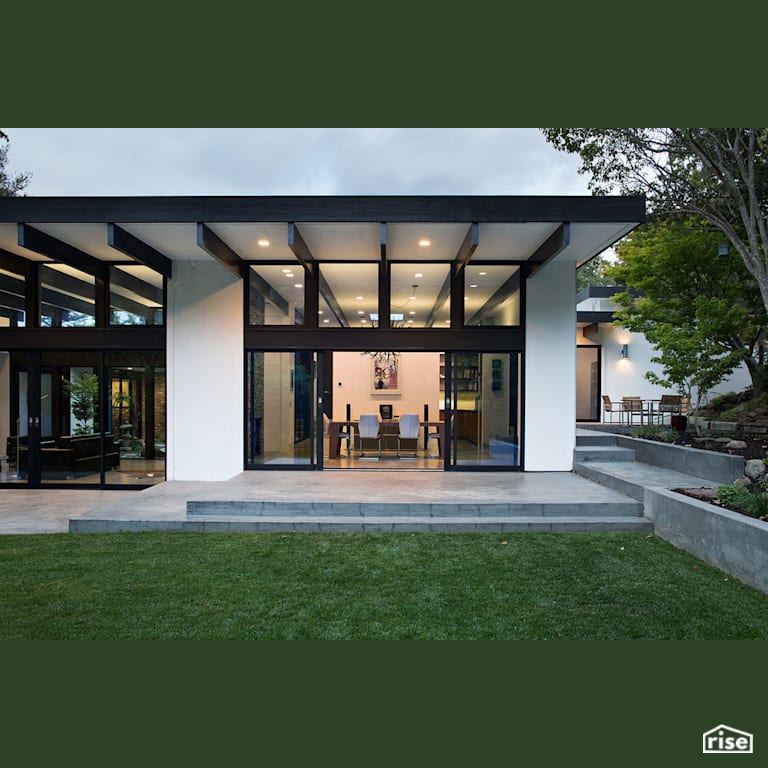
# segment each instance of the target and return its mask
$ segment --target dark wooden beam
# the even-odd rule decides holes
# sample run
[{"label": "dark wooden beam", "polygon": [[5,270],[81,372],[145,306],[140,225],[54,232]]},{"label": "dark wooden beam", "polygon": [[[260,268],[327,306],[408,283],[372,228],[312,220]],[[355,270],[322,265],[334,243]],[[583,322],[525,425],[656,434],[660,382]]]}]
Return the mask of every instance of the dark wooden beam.
[{"label": "dark wooden beam", "polygon": [[309,248],[295,223],[289,221],[288,226],[288,246],[300,263],[308,270],[312,271],[315,260]]},{"label": "dark wooden beam", "polygon": [[18,241],[19,245],[46,256],[51,259],[65,264],[92,276],[106,279],[109,265],[75,247],[26,224],[20,223],[18,227]]},{"label": "dark wooden beam", "polygon": [[470,260],[478,246],[479,240],[479,224],[475,221],[469,228],[454,260],[457,265],[457,272],[461,271]]},{"label": "dark wooden beam", "polygon": [[198,222],[197,227],[197,245],[208,253],[215,259],[228,269],[235,275],[240,278],[244,277],[248,266],[246,262],[212,230],[204,223]]},{"label": "dark wooden beam", "polygon": [[471,326],[482,325],[482,320],[491,314],[508,298],[520,289],[520,282],[521,280],[520,269],[516,269],[515,273],[508,278],[494,293],[472,316],[465,324]]},{"label": "dark wooden beam", "polygon": [[124,229],[113,223],[108,223],[108,245],[123,253],[168,278],[172,278],[172,261],[166,256]]},{"label": "dark wooden beam", "polygon": [[0,248],[0,268],[25,277],[31,277],[34,263],[30,260]]},{"label": "dark wooden beam", "polygon": [[120,269],[115,268],[110,271],[110,284],[121,287],[139,295],[162,306],[163,302],[163,290],[144,281]]},{"label": "dark wooden beam", "polygon": [[566,222],[558,227],[537,249],[528,260],[529,266],[528,277],[530,277],[538,271],[543,266],[569,245],[570,241],[570,224]]},{"label": "dark wooden beam", "polygon": [[349,327],[349,322],[346,316],[327,281],[320,271],[317,272],[319,294],[325,299],[327,305],[339,324],[345,328]]},{"label": "dark wooden beam", "polygon": [[387,240],[386,223],[380,223],[380,254],[378,288],[379,328],[391,328],[391,277],[390,270],[387,259]]}]

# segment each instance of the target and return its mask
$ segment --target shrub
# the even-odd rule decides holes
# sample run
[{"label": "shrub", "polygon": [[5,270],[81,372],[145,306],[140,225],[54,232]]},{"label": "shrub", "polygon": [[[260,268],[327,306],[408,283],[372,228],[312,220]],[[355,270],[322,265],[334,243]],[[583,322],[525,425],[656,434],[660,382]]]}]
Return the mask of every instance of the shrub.
[{"label": "shrub", "polygon": [[725,507],[751,517],[762,519],[768,516],[768,499],[762,486],[758,485],[753,489],[731,485],[717,487],[716,499]]},{"label": "shrub", "polygon": [[675,436],[672,430],[666,427],[659,425],[647,425],[640,427],[634,432],[634,436],[639,438],[655,440],[665,442],[674,442]]}]

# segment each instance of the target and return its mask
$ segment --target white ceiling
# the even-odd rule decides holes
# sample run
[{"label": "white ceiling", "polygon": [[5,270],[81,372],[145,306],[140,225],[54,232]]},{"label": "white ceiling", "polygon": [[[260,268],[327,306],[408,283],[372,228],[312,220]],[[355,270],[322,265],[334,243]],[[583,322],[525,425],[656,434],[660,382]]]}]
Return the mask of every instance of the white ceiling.
[{"label": "white ceiling", "polygon": [[[390,261],[434,262],[455,260],[471,223],[393,223],[386,224],[387,256]],[[380,223],[322,223],[304,222],[296,226],[317,261],[352,261],[377,262],[380,258]],[[539,223],[484,223],[479,225],[478,246],[472,261],[528,260],[560,225],[560,221]],[[245,261],[296,261],[288,245],[288,225],[284,222],[213,223],[207,225]],[[213,258],[197,245],[197,225],[193,223],[115,223],[174,261],[191,261],[208,260]],[[609,247],[636,226],[635,222],[621,223],[577,223],[570,226],[570,244],[556,258],[581,264]],[[127,256],[107,245],[107,224],[35,223],[33,226],[103,261],[127,261]],[[32,260],[47,260],[41,255],[18,245],[17,224],[0,222],[0,248]],[[432,241],[429,247],[418,246],[423,237]],[[266,247],[258,246],[258,240],[266,238],[271,244]]]}]

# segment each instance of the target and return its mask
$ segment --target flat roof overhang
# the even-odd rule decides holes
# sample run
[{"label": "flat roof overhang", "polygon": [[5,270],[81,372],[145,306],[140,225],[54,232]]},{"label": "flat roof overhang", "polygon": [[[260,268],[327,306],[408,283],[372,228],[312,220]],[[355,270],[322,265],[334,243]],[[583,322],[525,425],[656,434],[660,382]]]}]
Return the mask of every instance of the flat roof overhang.
[{"label": "flat roof overhang", "polygon": [[[8,269],[20,270],[19,261],[57,261],[99,275],[109,262],[135,263],[171,277],[172,262],[215,260],[241,278],[252,263],[285,261],[307,265],[329,261],[354,262],[455,262],[461,268],[470,263],[515,262],[529,264],[526,274],[530,276],[550,260],[571,261],[578,267],[605,250],[646,220],[644,197],[578,196],[151,196],[143,197],[0,197],[0,254]],[[418,238],[431,238],[431,248],[419,248]],[[270,248],[259,248],[258,240],[270,240]]]}]

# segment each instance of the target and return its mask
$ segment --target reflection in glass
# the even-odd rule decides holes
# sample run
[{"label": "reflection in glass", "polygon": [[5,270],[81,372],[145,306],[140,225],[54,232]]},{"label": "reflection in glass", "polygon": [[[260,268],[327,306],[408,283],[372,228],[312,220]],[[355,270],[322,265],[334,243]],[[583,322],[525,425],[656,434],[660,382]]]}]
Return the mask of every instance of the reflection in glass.
[{"label": "reflection in glass", "polygon": [[111,265],[109,278],[110,292],[110,325],[163,325],[163,276],[144,265]]},{"label": "reflection in glass", "polygon": [[314,463],[314,456],[312,412],[314,386],[313,379],[313,354],[309,352],[279,353],[249,352],[247,358],[247,401],[246,462],[247,466],[290,464],[301,465]]},{"label": "reflection in glass", "polygon": [[41,300],[41,327],[91,327],[95,325],[95,278],[69,266],[61,264],[45,264],[40,266]]},{"label": "reflection in glass", "polygon": [[391,267],[390,298],[390,315],[392,327],[417,328],[435,327],[444,328],[450,327],[450,265],[437,263],[426,264],[414,263],[393,263]]},{"label": "reflection in glass", "polygon": [[291,267],[282,265],[260,265],[251,267],[250,280],[249,324],[254,325],[304,325],[305,288],[306,282],[305,270],[302,266],[296,265]]},{"label": "reflection in glass", "polygon": [[519,353],[453,353],[450,371],[450,384],[451,394],[447,404],[453,409],[453,427],[451,437],[451,462],[456,465],[509,466],[518,468],[521,464],[520,447],[521,430],[520,367]]},{"label": "reflection in glass", "polygon": [[373,263],[345,263],[341,264],[320,264],[319,279],[318,324],[320,328],[341,327],[369,328],[378,326],[378,265]]},{"label": "reflection in glass", "polygon": [[520,272],[518,266],[492,265],[469,265],[464,268],[464,325],[469,326],[516,326],[520,324]]},{"label": "reflection in glass", "polygon": [[26,325],[25,306],[25,277],[0,269],[0,327],[22,327]]}]

